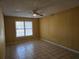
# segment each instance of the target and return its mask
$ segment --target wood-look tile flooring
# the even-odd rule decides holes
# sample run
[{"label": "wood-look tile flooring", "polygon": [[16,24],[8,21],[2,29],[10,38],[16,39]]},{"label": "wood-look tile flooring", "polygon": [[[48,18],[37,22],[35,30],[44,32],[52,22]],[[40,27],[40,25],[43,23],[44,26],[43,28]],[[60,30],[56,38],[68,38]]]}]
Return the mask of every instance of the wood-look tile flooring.
[{"label": "wood-look tile flooring", "polygon": [[79,54],[75,54],[75,53],[69,51],[59,47],[48,43],[40,40],[41,41],[37,40],[39,41],[31,41],[20,43],[19,44],[11,45],[7,46],[6,57],[6,59],[79,59]]}]

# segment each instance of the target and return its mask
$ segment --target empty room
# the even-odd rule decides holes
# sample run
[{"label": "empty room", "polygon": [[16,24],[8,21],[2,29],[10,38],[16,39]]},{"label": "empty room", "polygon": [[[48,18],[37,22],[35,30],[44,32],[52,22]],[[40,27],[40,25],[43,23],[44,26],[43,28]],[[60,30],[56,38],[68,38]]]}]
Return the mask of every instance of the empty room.
[{"label": "empty room", "polygon": [[79,0],[0,0],[0,59],[79,59]]}]

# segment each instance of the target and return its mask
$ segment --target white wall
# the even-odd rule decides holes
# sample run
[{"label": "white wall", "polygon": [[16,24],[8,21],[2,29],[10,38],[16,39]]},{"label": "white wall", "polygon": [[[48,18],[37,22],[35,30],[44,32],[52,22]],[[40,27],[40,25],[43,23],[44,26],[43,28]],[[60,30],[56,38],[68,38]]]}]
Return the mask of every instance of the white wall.
[{"label": "white wall", "polygon": [[3,14],[1,8],[0,9],[0,59],[5,59],[5,40],[4,27],[4,23]]}]

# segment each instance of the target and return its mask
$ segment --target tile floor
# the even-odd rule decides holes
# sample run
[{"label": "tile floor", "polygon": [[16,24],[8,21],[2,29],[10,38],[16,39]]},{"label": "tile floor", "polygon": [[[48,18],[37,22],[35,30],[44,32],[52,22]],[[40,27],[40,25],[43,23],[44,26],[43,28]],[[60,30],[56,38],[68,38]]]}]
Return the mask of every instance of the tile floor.
[{"label": "tile floor", "polygon": [[12,45],[8,45],[7,48],[6,55],[6,59],[79,59],[79,54],[75,54],[75,53],[69,51],[59,47],[48,43],[40,40],[41,41],[37,40],[39,41],[30,41],[17,44]]}]

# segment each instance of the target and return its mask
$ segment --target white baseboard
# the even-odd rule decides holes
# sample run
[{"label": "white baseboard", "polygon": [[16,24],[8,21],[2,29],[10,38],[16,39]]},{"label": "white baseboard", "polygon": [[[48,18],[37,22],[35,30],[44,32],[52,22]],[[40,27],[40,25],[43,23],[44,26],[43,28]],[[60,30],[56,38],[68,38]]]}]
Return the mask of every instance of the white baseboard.
[{"label": "white baseboard", "polygon": [[66,47],[62,45],[60,45],[56,43],[52,42],[48,40],[42,39],[42,40],[51,44],[53,44],[62,48],[63,48],[72,52],[77,53],[79,54],[79,51]]}]

